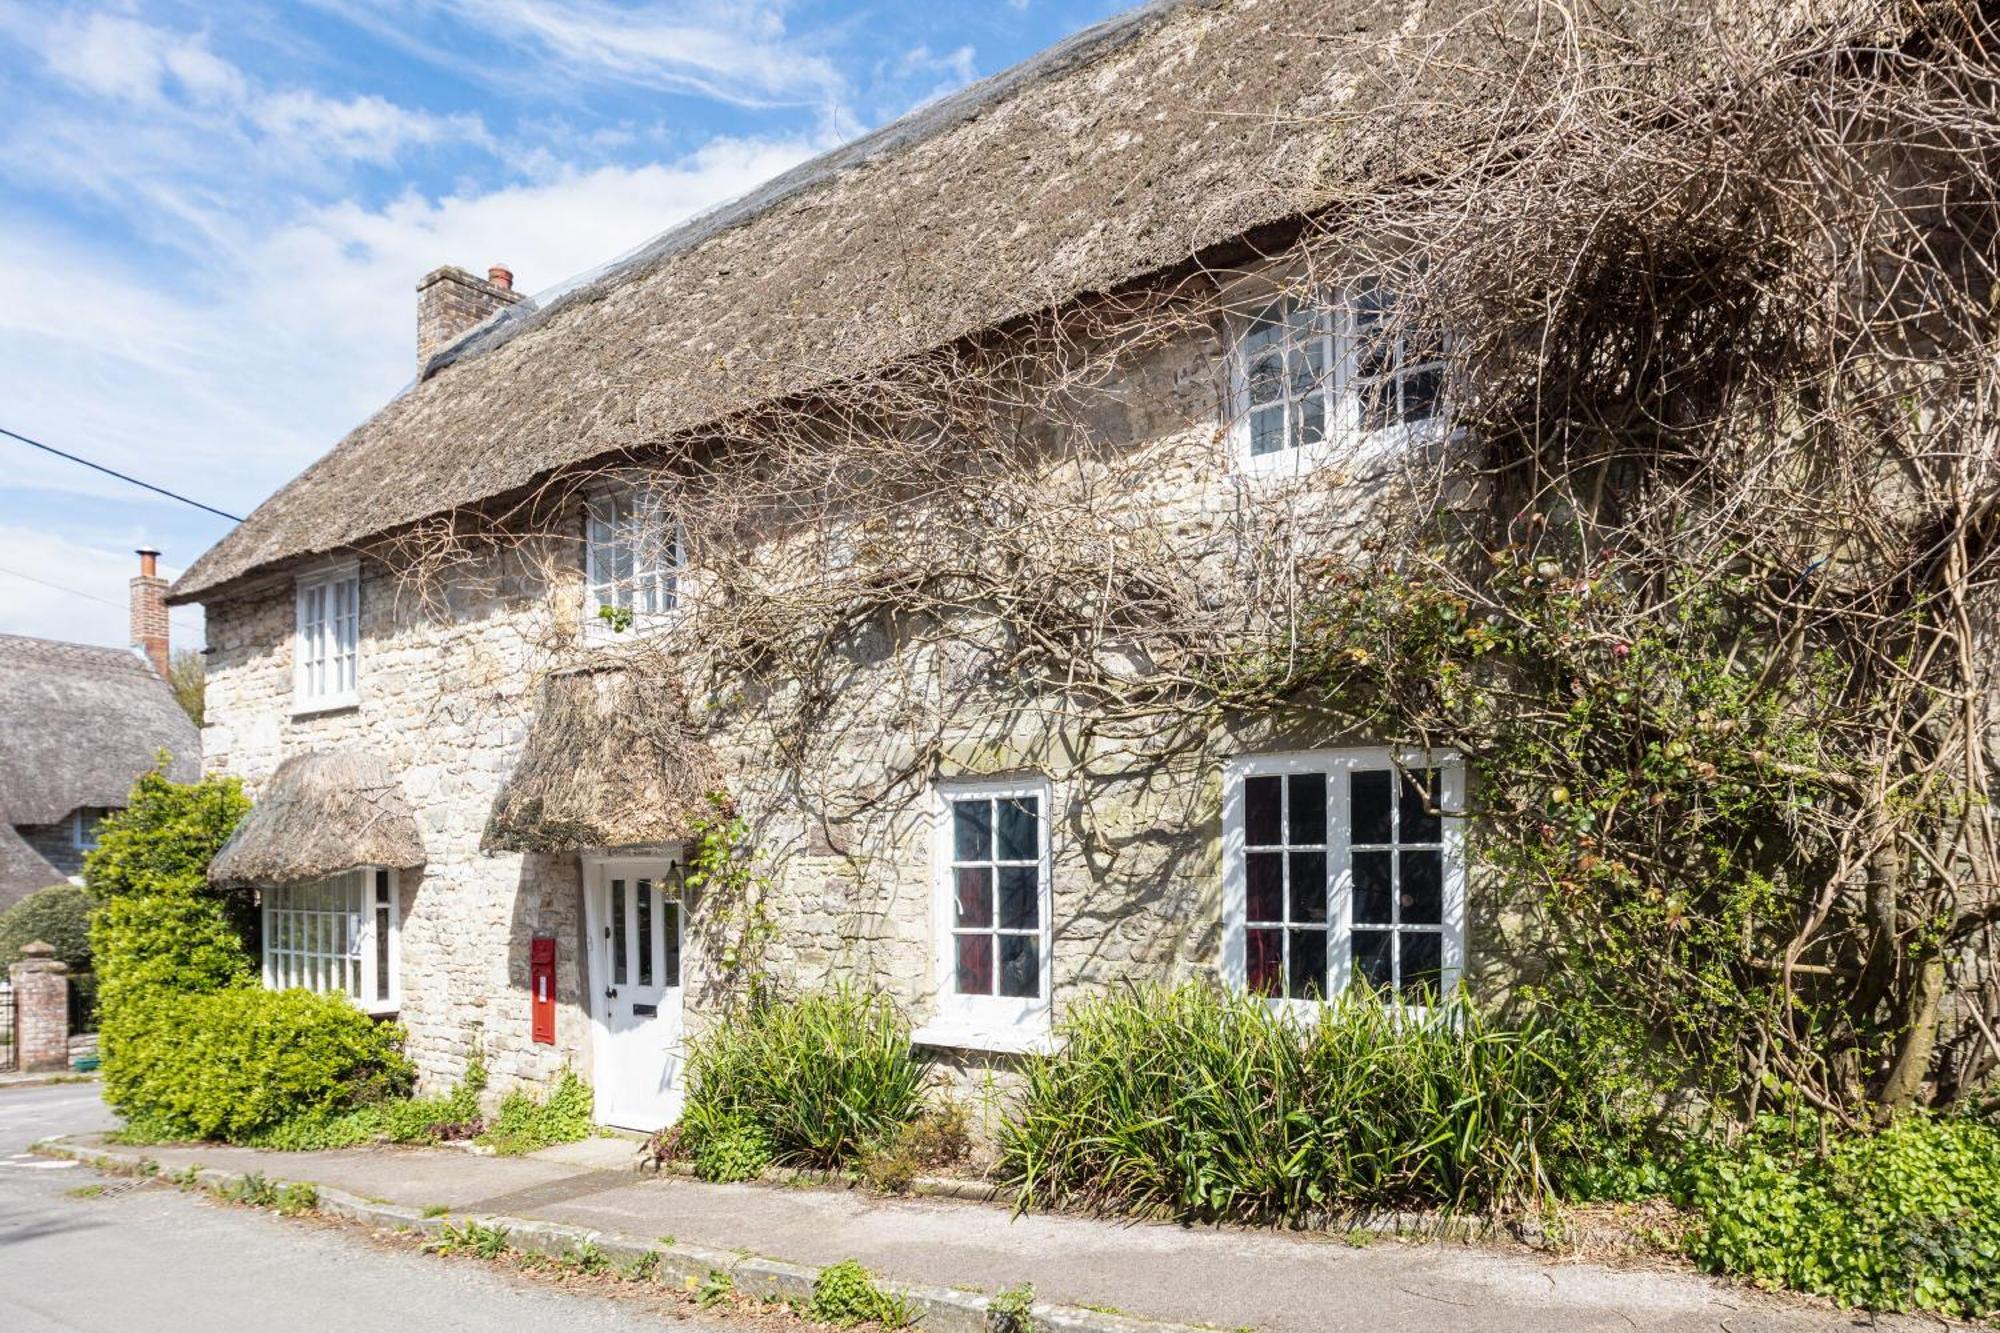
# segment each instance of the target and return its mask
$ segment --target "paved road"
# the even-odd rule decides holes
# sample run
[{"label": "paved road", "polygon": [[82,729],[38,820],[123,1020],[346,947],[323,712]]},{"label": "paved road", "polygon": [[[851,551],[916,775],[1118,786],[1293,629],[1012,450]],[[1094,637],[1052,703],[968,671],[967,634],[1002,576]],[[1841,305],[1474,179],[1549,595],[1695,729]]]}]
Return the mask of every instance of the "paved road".
[{"label": "paved road", "polygon": [[249,1210],[220,1206],[157,1184],[102,1198],[72,1198],[67,1191],[104,1179],[81,1167],[51,1164],[24,1151],[41,1136],[109,1129],[115,1122],[99,1101],[95,1084],[0,1089],[0,1330],[12,1333],[76,1330],[135,1333],[140,1330],[267,1330],[296,1333],[301,1329],[566,1331],[713,1330],[721,1325],[660,1314],[641,1303],[559,1292],[472,1262],[449,1261],[381,1247],[350,1231],[285,1221]]}]

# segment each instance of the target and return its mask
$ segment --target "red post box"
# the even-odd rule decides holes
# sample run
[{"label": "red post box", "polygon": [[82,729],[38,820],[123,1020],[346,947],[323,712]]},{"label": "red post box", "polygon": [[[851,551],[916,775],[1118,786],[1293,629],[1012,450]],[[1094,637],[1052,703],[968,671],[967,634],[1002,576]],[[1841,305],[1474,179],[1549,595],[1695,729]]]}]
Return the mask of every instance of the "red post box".
[{"label": "red post box", "polygon": [[555,1003],[556,939],[551,936],[532,937],[531,945],[532,1042],[554,1045],[556,1038]]}]

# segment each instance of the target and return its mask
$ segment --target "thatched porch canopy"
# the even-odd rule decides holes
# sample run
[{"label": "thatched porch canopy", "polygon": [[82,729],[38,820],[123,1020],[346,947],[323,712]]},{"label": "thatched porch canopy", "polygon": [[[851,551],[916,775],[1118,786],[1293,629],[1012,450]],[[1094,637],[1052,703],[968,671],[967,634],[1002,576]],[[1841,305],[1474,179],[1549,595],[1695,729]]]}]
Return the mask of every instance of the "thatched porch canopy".
[{"label": "thatched porch canopy", "polygon": [[294,755],[281,763],[252,809],[209,866],[208,879],[219,886],[270,886],[323,878],[365,865],[407,869],[425,864],[426,855],[415,817],[387,760],[367,751],[340,749]]},{"label": "thatched porch canopy", "polygon": [[485,851],[556,852],[680,841],[692,835],[691,819],[708,809],[706,794],[719,785],[719,765],[692,725],[679,690],[668,683],[622,670],[589,670],[550,677],[542,687],[540,708],[515,771],[496,801],[481,844]]}]

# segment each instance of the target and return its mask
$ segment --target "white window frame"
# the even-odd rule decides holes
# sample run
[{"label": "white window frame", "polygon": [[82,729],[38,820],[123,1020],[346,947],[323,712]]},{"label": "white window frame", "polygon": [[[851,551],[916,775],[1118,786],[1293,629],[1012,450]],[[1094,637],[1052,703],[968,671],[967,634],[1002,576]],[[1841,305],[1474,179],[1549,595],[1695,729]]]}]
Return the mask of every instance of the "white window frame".
[{"label": "white window frame", "polygon": [[[637,554],[644,544],[621,533],[621,528],[636,533],[642,521],[650,520],[663,529],[668,522],[660,492],[643,484],[602,488],[586,498],[583,519],[584,570],[583,623],[587,640],[607,643],[638,637],[669,623],[679,611],[685,592],[686,563],[685,534],[681,524],[674,522],[671,543],[661,540],[657,547],[669,558],[640,571]],[[604,567],[607,549],[628,540],[634,551],[634,567],[626,597],[636,604],[638,591],[649,582],[654,596],[664,606],[646,613],[634,606],[631,626],[620,632],[601,616],[601,608],[620,604],[605,600],[605,594],[619,591],[615,572]],[[601,528],[612,531],[609,541],[598,541]],[[632,507],[629,514],[619,512],[627,503]]]},{"label": "white window frame", "polygon": [[[401,1009],[400,923],[401,889],[399,873],[391,867],[363,866],[318,880],[262,889],[262,985],[273,990],[297,987],[321,993],[345,994],[366,1013],[389,1015]],[[352,895],[345,907],[301,907],[292,904],[292,896],[311,891],[325,892],[328,886],[352,878],[354,884],[341,888]],[[386,929],[388,974],[385,990],[380,965],[380,934]],[[341,977],[352,978],[359,994],[339,983]]]},{"label": "white window frame", "polygon": [[[1014,1053],[1048,1050],[1051,1028],[1053,909],[1051,838],[1053,791],[1051,782],[1039,776],[995,779],[956,779],[939,781],[934,790],[932,845],[933,873],[933,946],[936,980],[936,1015],[913,1034],[913,1041],[923,1045]],[[1038,801],[1039,874],[1038,925],[1039,994],[1036,998],[962,995],[956,992],[956,905],[952,805],[957,800],[1019,798],[1032,797]],[[999,967],[996,942],[995,970]]]},{"label": "white window frame", "polygon": [[[358,563],[352,561],[301,573],[295,581],[294,682],[294,715],[356,706],[359,702],[360,586]],[[346,641],[342,642],[340,619],[349,621]],[[347,607],[344,618],[336,606],[344,596]],[[344,686],[340,678],[343,659],[347,670]]]},{"label": "white window frame", "polygon": [[[1361,293],[1377,284],[1364,280],[1339,289],[1301,292],[1275,289],[1259,299],[1253,312],[1231,320],[1229,358],[1230,442],[1236,470],[1250,476],[1301,474],[1341,457],[1364,462],[1443,437],[1447,430],[1445,386],[1441,384],[1437,409],[1427,418],[1414,421],[1397,420],[1372,428],[1365,426],[1362,413],[1359,336],[1357,330]],[[1309,311],[1319,330],[1312,336],[1320,346],[1327,390],[1322,438],[1305,444],[1293,442],[1267,454],[1253,454],[1253,413],[1247,338],[1280,306],[1289,322],[1299,309]],[[1406,334],[1396,333],[1397,352],[1390,375],[1398,384],[1409,375],[1445,365],[1442,356],[1408,365],[1401,364]],[[1287,391],[1287,438],[1297,425]]]},{"label": "white window frame", "polygon": [[[1394,750],[1386,746],[1236,757],[1225,763],[1223,819],[1223,929],[1220,971],[1226,985],[1248,990],[1245,780],[1252,777],[1321,773],[1327,774],[1328,938],[1329,975],[1328,1000],[1346,993],[1352,981],[1353,894],[1349,792],[1354,772],[1387,769],[1438,770],[1440,810],[1448,812],[1441,820],[1442,881],[1440,998],[1453,993],[1465,968],[1467,882],[1464,845],[1465,769],[1461,756],[1449,751]],[[1268,997],[1266,1002],[1276,1010],[1312,1014],[1326,1001]],[[1398,1005],[1404,1012],[1423,1013],[1422,1006]]]}]

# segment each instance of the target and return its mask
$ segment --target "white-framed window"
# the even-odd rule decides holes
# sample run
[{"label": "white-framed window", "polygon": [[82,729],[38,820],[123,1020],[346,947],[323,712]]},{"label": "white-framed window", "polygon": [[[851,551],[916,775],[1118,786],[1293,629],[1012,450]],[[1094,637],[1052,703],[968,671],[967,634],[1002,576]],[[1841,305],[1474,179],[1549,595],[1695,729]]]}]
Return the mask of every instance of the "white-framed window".
[{"label": "white-framed window", "polygon": [[1239,457],[1246,470],[1259,471],[1316,463],[1341,441],[1362,442],[1432,429],[1442,420],[1445,370],[1441,340],[1408,330],[1395,316],[1395,296],[1379,283],[1367,281],[1325,296],[1286,295],[1272,300],[1248,319],[1236,344],[1231,375],[1237,407]]},{"label": "white-framed window", "polygon": [[77,851],[86,852],[95,850],[98,845],[98,829],[103,819],[111,812],[107,809],[86,807],[73,811],[71,817],[71,844]]},{"label": "white-framed window", "polygon": [[1238,758],[1225,766],[1223,976],[1231,982],[1276,1001],[1319,1001],[1362,981],[1388,1001],[1419,1009],[1452,990],[1463,971],[1465,941],[1464,768],[1455,756],[1373,748]]},{"label": "white-framed window", "polygon": [[936,1018],[916,1033],[916,1040],[929,1044],[1000,1050],[1032,1050],[1045,1041],[1049,1029],[1051,972],[1050,784],[1040,779],[952,781],[938,787],[934,850],[938,1001]]},{"label": "white-framed window", "polygon": [[319,880],[262,889],[263,984],[270,989],[301,988],[317,992],[346,994],[363,1010],[376,1013],[396,1012],[400,1004],[399,903],[396,871],[387,868],[363,867]]},{"label": "white-framed window", "polygon": [[644,487],[623,487],[594,494],[586,503],[586,628],[591,634],[609,636],[648,629],[661,623],[678,605],[685,554],[682,527],[671,517],[659,493]]},{"label": "white-framed window", "polygon": [[358,702],[359,568],[352,563],[299,576],[296,584],[295,681],[294,711],[311,711],[348,706]]}]

